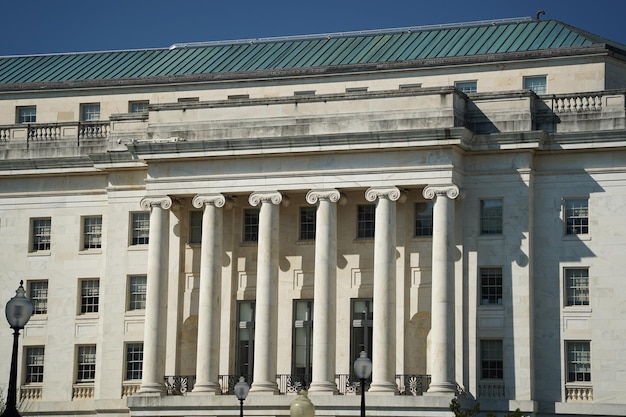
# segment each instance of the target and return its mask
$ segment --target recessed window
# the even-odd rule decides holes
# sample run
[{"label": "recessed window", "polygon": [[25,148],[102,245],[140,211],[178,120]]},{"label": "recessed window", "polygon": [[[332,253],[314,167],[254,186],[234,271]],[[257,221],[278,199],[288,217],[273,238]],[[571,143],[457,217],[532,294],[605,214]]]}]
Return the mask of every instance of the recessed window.
[{"label": "recessed window", "polygon": [[399,85],[399,89],[401,90],[414,89],[419,89],[423,86],[422,85],[421,83],[414,83],[410,84],[403,84]]},{"label": "recessed window", "polygon": [[533,76],[531,77],[524,77],[523,82],[523,88],[530,90],[538,94],[546,94],[547,88],[546,76]]},{"label": "recessed window", "polygon": [[313,318],[313,300],[294,300],[293,339],[292,364],[292,375],[306,383],[311,381],[312,369],[312,340]]},{"label": "recessed window", "polygon": [[294,96],[310,96],[315,95],[316,91],[314,90],[305,90],[301,91],[296,91],[294,92]]},{"label": "recessed window", "polygon": [[[350,349],[352,361],[359,356],[362,351],[366,352],[368,357],[372,359],[373,351],[373,299],[353,299],[351,309],[351,347]],[[354,378],[353,366],[350,366],[350,372]]]},{"label": "recessed window", "polygon": [[346,88],[346,93],[363,93],[368,91],[368,87],[353,87],[349,88]]},{"label": "recessed window", "polygon": [[199,97],[184,97],[182,98],[178,98],[178,102],[180,103],[193,102],[199,102]]},{"label": "recessed window", "polygon": [[137,245],[147,245],[149,241],[150,213],[148,212],[135,212],[131,214],[131,241],[130,243],[132,246]]},{"label": "recessed window", "polygon": [[248,382],[253,374],[254,354],[255,324],[255,301],[238,301],[238,308],[237,344],[236,349],[236,367],[237,375],[244,376]]},{"label": "recessed window", "polygon": [[200,244],[202,239],[202,226],[203,212],[198,210],[190,211],[189,222],[189,244]]},{"label": "recessed window", "polygon": [[143,343],[128,343],[126,346],[126,380],[142,380],[143,356]]},{"label": "recessed window", "polygon": [[502,223],[503,203],[501,199],[489,199],[480,201],[480,231],[482,235],[497,234],[502,234]]},{"label": "recessed window", "polygon": [[31,301],[33,305],[33,315],[40,315],[47,314],[48,288],[48,280],[34,280],[27,282],[28,292],[28,297]]},{"label": "recessed window", "polygon": [[95,121],[100,120],[100,103],[87,103],[85,104],[81,104],[81,121]]},{"label": "recessed window", "polygon": [[567,356],[567,382],[591,382],[591,361],[590,342],[586,341],[572,341],[566,342]]},{"label": "recessed window", "polygon": [[229,95],[226,97],[230,100],[239,100],[248,99],[250,98],[249,94],[237,94],[233,95]]},{"label": "recessed window", "polygon": [[17,107],[16,122],[21,124],[32,123],[36,123],[36,106],[21,106]]},{"label": "recessed window", "polygon": [[80,281],[80,314],[97,313],[99,309],[99,279],[84,279]]},{"label": "recessed window", "polygon": [[25,384],[27,385],[33,383],[42,383],[44,375],[44,358],[45,348],[42,346],[35,347],[27,347],[25,357],[26,355]]},{"label": "recessed window", "polygon": [[375,212],[376,206],[373,204],[369,204],[365,205],[357,205],[357,238],[374,238],[375,230]]},{"label": "recessed window", "polygon": [[146,306],[146,299],[147,277],[146,275],[132,275],[128,277],[128,311],[141,310],[145,310]]},{"label": "recessed window", "polygon": [[143,113],[148,112],[149,101],[147,100],[143,100],[139,101],[129,101],[129,112],[132,113]]},{"label": "recessed window", "polygon": [[76,383],[91,383],[95,381],[96,365],[96,345],[89,345],[87,346],[79,346],[77,353],[77,374]]},{"label": "recessed window", "polygon": [[304,207],[300,207],[300,240],[314,240],[316,231],[316,206],[306,206]]},{"label": "recessed window", "polygon": [[457,81],[459,82],[455,82],[455,88],[464,93],[476,93],[477,91],[477,81]]},{"label": "recessed window", "polygon": [[86,216],[82,218],[82,242],[83,240],[82,248],[83,250],[94,249],[100,249],[102,245],[102,216]]},{"label": "recessed window", "polygon": [[51,246],[51,218],[36,218],[31,220],[31,252],[49,251]]},{"label": "recessed window", "polygon": [[589,270],[586,268],[565,268],[566,304],[568,306],[585,306],[589,305]]},{"label": "recessed window", "polygon": [[503,342],[499,339],[494,340],[480,340],[481,379],[503,379]]},{"label": "recessed window", "polygon": [[498,267],[490,267],[488,268],[480,268],[480,279],[481,285],[480,292],[481,294],[480,305],[502,305],[502,268]]},{"label": "recessed window", "polygon": [[589,220],[588,199],[567,199],[564,204],[565,208],[566,234],[569,235],[574,235],[589,234]]},{"label": "recessed window", "polygon": [[416,237],[433,236],[433,202],[417,202],[415,205],[415,230],[414,234]]},{"label": "recessed window", "polygon": [[259,209],[244,209],[243,212],[244,219],[243,242],[258,242],[259,216]]}]

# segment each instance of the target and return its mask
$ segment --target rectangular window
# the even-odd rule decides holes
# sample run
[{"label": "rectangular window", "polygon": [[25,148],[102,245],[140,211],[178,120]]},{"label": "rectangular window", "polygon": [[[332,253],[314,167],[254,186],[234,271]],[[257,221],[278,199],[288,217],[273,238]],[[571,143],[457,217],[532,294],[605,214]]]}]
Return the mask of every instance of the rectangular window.
[{"label": "rectangular window", "polygon": [[304,207],[300,207],[300,240],[314,240],[316,231],[316,206],[306,206]]},{"label": "rectangular window", "polygon": [[200,244],[202,240],[202,227],[203,211],[191,211],[189,218],[189,244]]},{"label": "rectangular window", "polygon": [[566,342],[567,356],[567,382],[591,382],[591,367],[590,346],[590,342],[586,341],[575,341],[570,342]]},{"label": "rectangular window", "polygon": [[258,242],[259,214],[259,209],[243,209],[244,220],[243,241],[246,242]]},{"label": "rectangular window", "polygon": [[357,210],[357,238],[374,238],[375,230],[375,212],[376,206],[373,204],[368,204],[366,205],[358,205]]},{"label": "rectangular window", "polygon": [[296,91],[294,92],[294,96],[310,96],[315,95],[316,91],[314,90],[305,90],[301,91]]},{"label": "rectangular window", "polygon": [[149,101],[145,100],[140,100],[142,101],[129,101],[129,112],[132,113],[143,113],[148,112]]},{"label": "rectangular window", "polygon": [[503,205],[503,201],[499,199],[480,200],[480,230],[482,235],[491,234],[502,234]]},{"label": "rectangular window", "polygon": [[[368,358],[372,358],[373,351],[373,340],[372,336],[373,322],[373,299],[352,299],[351,326],[351,363],[358,357],[362,351],[366,352]],[[354,372],[350,366],[351,372]]]},{"label": "rectangular window", "polygon": [[142,380],[143,356],[143,343],[128,343],[126,346],[126,380]]},{"label": "rectangular window", "polygon": [[38,315],[47,314],[48,285],[48,280],[37,280],[35,281],[28,281],[27,285],[28,289],[28,297],[31,301],[33,305],[33,314]]},{"label": "rectangular window", "polygon": [[566,268],[565,271],[566,293],[566,306],[584,306],[589,305],[589,276],[587,268]]},{"label": "rectangular window", "polygon": [[254,355],[255,312],[255,301],[240,301],[238,304],[238,323],[237,332],[236,365],[237,375],[245,377],[248,383],[252,382]]},{"label": "rectangular window", "polygon": [[131,214],[131,245],[147,245],[149,241],[150,213],[148,212],[135,212]]},{"label": "rectangular window", "polygon": [[546,94],[547,88],[546,76],[532,76],[530,77],[524,77],[523,82],[523,88],[530,90],[538,94]]},{"label": "rectangular window", "polygon": [[80,310],[80,314],[93,313],[97,313],[99,306],[99,279],[84,279],[80,281],[80,288],[81,292],[80,303],[81,301]]},{"label": "rectangular window", "polygon": [[82,246],[83,250],[93,249],[97,249],[101,248],[102,242],[102,216],[92,216],[88,217],[83,217],[82,228],[82,236],[83,244]]},{"label": "rectangular window", "polygon": [[88,103],[84,104],[81,104],[81,121],[95,121],[100,120],[100,103]]},{"label": "rectangular window", "polygon": [[32,123],[36,123],[36,106],[24,106],[22,107],[17,107],[17,123],[21,124]]},{"label": "rectangular window", "polygon": [[481,290],[481,305],[494,305],[492,304],[501,305],[502,303],[502,268],[498,267],[492,267],[488,268],[480,268]]},{"label": "rectangular window", "polygon": [[294,300],[293,342],[292,365],[292,375],[300,380],[304,381],[306,386],[311,382],[312,368],[312,339],[313,317],[313,300]]},{"label": "rectangular window", "polygon": [[45,350],[43,346],[36,347],[26,347],[26,361],[25,384],[38,383],[42,383],[44,374],[44,352]]},{"label": "rectangular window", "polygon": [[77,353],[77,376],[76,383],[85,383],[94,382],[95,378],[96,362],[96,345],[89,345],[87,346],[79,346]]},{"label": "rectangular window", "polygon": [[415,205],[415,237],[432,236],[433,234],[433,202],[417,202]]},{"label": "rectangular window", "polygon": [[503,379],[503,344],[502,340],[481,340],[480,343],[481,367],[481,379]]},{"label": "rectangular window", "polygon": [[455,88],[467,94],[468,93],[476,93],[477,91],[477,81],[457,81],[459,82],[455,82]]},{"label": "rectangular window", "polygon": [[567,199],[565,202],[566,235],[589,234],[589,222],[588,199]]},{"label": "rectangular window", "polygon": [[31,248],[31,252],[46,251],[50,250],[51,242],[51,218],[38,218],[31,220],[31,239],[32,243]]},{"label": "rectangular window", "polygon": [[178,100],[176,100],[180,103],[193,102],[199,102],[199,97],[181,97],[183,98],[178,98]]},{"label": "rectangular window", "polygon": [[131,275],[128,279],[128,311],[139,310],[145,310],[146,304],[147,275]]}]

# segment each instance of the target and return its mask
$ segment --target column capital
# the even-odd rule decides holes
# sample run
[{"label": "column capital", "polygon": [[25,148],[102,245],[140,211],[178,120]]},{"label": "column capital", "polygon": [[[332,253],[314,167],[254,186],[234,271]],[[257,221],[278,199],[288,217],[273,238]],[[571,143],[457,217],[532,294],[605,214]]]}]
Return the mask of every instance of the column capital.
[{"label": "column capital", "polygon": [[257,206],[263,202],[268,202],[274,205],[279,205],[283,199],[283,197],[281,193],[277,191],[270,191],[266,192],[255,192],[250,195],[248,200],[251,206]]},{"label": "column capital", "polygon": [[459,189],[456,185],[452,184],[447,184],[441,185],[428,186],[423,190],[423,194],[424,198],[428,199],[432,199],[436,196],[445,196],[451,199],[456,199],[459,195]]},{"label": "column capital", "polygon": [[310,204],[316,204],[320,200],[327,200],[333,203],[337,203],[340,199],[341,195],[339,191],[335,189],[324,189],[322,190],[311,190],[307,193],[306,197],[306,201]]},{"label": "column capital", "polygon": [[400,190],[396,187],[372,187],[367,189],[365,193],[365,197],[368,202],[373,202],[381,198],[386,198],[391,201],[395,201],[399,200],[402,194]]},{"label": "column capital", "polygon": [[151,209],[153,207],[159,207],[163,209],[171,209],[173,202],[171,198],[167,196],[149,196],[144,198],[140,201],[140,205],[142,209],[147,210]]},{"label": "column capital", "polygon": [[212,205],[218,208],[224,207],[226,205],[227,201],[226,197],[219,193],[214,194],[207,194],[201,195],[199,194],[194,197],[192,201],[192,205],[196,208],[200,209],[207,205]]}]

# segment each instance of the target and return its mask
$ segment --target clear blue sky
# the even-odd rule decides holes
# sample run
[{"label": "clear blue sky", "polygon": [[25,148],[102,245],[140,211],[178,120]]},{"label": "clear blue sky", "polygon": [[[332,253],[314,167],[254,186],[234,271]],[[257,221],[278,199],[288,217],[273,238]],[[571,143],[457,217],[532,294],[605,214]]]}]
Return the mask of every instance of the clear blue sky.
[{"label": "clear blue sky", "polygon": [[626,0],[364,0],[172,0],[104,0],[93,2],[82,0],[35,0],[31,1],[3,0],[0,4],[2,27],[0,38],[0,56],[61,52],[92,51],[167,47],[175,43],[256,38],[428,25],[516,17],[533,16],[540,9],[546,10],[543,19],[556,19],[626,45]]}]

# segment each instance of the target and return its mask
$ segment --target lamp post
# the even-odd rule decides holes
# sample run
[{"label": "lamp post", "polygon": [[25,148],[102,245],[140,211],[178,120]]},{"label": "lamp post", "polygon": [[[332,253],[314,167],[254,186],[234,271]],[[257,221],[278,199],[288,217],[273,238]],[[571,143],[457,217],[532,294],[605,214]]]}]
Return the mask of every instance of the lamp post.
[{"label": "lamp post", "polygon": [[247,396],[250,388],[248,384],[246,383],[245,379],[242,375],[237,382],[234,387],[234,392],[237,398],[240,402],[240,417],[243,417],[243,403]]},{"label": "lamp post", "polygon": [[367,353],[361,350],[359,358],[356,359],[354,363],[354,370],[356,377],[360,380],[361,390],[361,417],[365,417],[365,381],[371,376],[372,370],[372,364],[371,360],[367,357]]},{"label": "lamp post", "polygon": [[33,310],[33,306],[31,301],[25,297],[25,291],[23,285],[23,281],[20,281],[20,285],[16,291],[16,296],[10,299],[7,303],[5,309],[6,318],[10,326],[14,331],[13,345],[9,384],[6,407],[1,417],[19,417],[20,415],[17,410],[16,405],[17,383],[17,363],[18,345],[19,331],[24,327],[31,317]]}]

